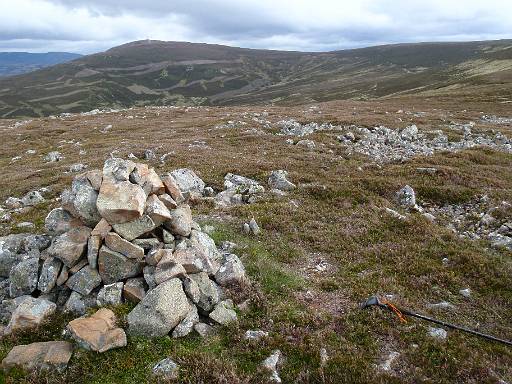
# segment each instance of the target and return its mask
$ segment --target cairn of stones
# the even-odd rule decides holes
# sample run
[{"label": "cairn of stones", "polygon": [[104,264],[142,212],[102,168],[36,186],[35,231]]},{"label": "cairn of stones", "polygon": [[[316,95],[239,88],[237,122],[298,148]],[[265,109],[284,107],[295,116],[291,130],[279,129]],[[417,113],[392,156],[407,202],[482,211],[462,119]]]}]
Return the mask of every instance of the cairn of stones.
[{"label": "cairn of stones", "polygon": [[[2,276],[8,277],[8,291],[16,306],[24,300],[32,311],[52,312],[57,308],[83,316],[89,308],[120,304],[126,300],[137,304],[127,316],[129,334],[153,337],[170,334],[174,337],[185,336],[194,330],[205,336],[215,324],[225,325],[237,319],[232,301],[226,298],[225,287],[242,287],[247,281],[243,264],[237,256],[229,252],[220,253],[212,239],[193,219],[189,202],[205,194],[205,184],[192,170],[181,169],[160,176],[148,165],[118,158],[110,158],[104,164],[103,170],[91,170],[75,177],[70,188],[61,194],[61,207],[51,210],[44,223],[50,236],[30,235],[11,235],[8,240],[13,244],[13,251],[4,258]],[[23,327],[13,314],[6,332]],[[16,246],[23,248],[29,253],[20,257]]]}]

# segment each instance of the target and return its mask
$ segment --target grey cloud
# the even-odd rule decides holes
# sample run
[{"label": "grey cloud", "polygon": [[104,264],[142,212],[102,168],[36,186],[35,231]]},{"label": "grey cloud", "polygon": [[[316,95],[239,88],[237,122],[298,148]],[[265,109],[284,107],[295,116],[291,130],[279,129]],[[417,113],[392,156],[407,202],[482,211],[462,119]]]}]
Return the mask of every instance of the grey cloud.
[{"label": "grey cloud", "polygon": [[[512,37],[512,3],[496,0],[453,0],[449,2],[440,0],[397,0],[392,2],[383,0],[220,0],[170,1],[156,0],[143,2],[131,0],[19,0],[15,3],[8,0],[0,0],[9,4],[1,6],[6,10],[0,17],[0,49],[12,49],[16,42],[27,41],[38,51],[46,46],[57,47],[77,46],[73,51],[86,52],[99,51],[118,43],[147,38],[166,40],[181,40],[227,44],[255,48],[291,49],[298,50],[331,50],[397,42],[463,40]],[[31,4],[37,5],[40,14],[26,15],[16,11],[16,7],[25,6],[29,8]],[[23,22],[13,23],[16,17],[23,18]]]}]

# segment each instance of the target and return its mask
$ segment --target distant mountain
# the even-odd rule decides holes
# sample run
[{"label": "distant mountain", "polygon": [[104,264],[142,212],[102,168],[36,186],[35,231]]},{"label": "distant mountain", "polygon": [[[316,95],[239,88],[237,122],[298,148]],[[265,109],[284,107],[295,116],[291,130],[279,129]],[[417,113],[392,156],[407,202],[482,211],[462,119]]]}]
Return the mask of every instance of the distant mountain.
[{"label": "distant mountain", "polygon": [[38,53],[16,52],[0,52],[0,76],[12,76],[30,72],[57,64],[67,62],[83,56],[81,55],[72,53],[60,52]]},{"label": "distant mountain", "polygon": [[99,53],[23,75],[0,79],[0,117],[39,116],[64,112],[79,112],[97,108],[184,104],[223,105],[232,104],[294,104],[341,99],[359,99],[389,97],[406,94],[438,95],[465,94],[492,100],[512,100],[512,40],[454,43],[431,43],[403,44],[321,53],[257,50],[196,43],[151,41],[147,40],[127,44]]}]

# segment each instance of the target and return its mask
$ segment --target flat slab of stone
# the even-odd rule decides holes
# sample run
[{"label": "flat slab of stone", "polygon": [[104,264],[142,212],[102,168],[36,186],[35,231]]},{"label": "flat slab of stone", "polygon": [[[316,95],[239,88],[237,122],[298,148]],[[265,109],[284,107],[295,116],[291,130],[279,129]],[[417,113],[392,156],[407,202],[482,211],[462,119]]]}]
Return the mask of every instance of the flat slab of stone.
[{"label": "flat slab of stone", "polygon": [[17,368],[27,371],[46,370],[50,370],[54,369],[60,372],[65,370],[73,352],[73,345],[65,341],[52,341],[48,342],[39,342],[26,345],[19,345],[14,347],[2,361],[2,368],[6,370]]},{"label": "flat slab of stone", "polygon": [[176,278],[167,281],[149,291],[142,301],[128,314],[129,334],[151,337],[163,336],[167,334],[183,320],[189,312],[190,306],[184,291],[180,280]]},{"label": "flat slab of stone", "polygon": [[116,327],[116,318],[114,313],[110,309],[102,308],[88,318],[80,318],[73,320],[69,323],[67,328],[71,334],[73,338],[82,348],[98,352],[104,352],[114,348],[123,347],[127,345],[126,335],[123,329]]},{"label": "flat slab of stone", "polygon": [[149,216],[145,215],[135,220],[120,224],[113,224],[113,230],[126,240],[131,241],[155,229],[157,226]]},{"label": "flat slab of stone", "polygon": [[128,241],[122,238],[117,234],[112,232],[107,234],[105,238],[105,245],[114,251],[120,253],[129,258],[136,259],[144,259],[144,250],[143,248]]}]

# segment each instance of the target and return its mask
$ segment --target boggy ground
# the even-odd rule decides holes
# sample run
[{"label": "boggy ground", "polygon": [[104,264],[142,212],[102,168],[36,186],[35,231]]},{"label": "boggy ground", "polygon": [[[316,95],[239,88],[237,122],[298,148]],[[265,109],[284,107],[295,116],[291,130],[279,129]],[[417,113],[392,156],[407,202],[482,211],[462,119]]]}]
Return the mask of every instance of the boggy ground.
[{"label": "boggy ground", "polygon": [[[71,165],[79,162],[98,169],[113,150],[116,156],[141,155],[146,148],[156,151],[157,159],[147,162],[160,173],[181,167],[193,168],[213,188],[221,190],[224,175],[229,171],[265,182],[271,170],[285,169],[298,188],[282,198],[268,193],[263,201],[227,210],[217,210],[205,202],[193,208],[203,224],[214,225],[213,239],[233,241],[255,285],[250,292],[234,294],[239,299],[251,297],[250,310],[239,312],[239,323],[204,341],[195,335],[177,340],[166,338],[151,340],[129,338],[128,347],[100,354],[77,350],[63,375],[0,374],[0,381],[11,383],[116,383],[151,382],[151,367],[168,355],[181,365],[180,378],[182,382],[266,383],[268,375],[259,365],[274,349],[281,349],[285,358],[278,368],[283,382],[326,383],[352,382],[357,383],[503,383],[512,381],[512,348],[451,330],[445,341],[428,336],[428,324],[413,319],[401,324],[395,315],[383,311],[360,311],[358,304],[372,294],[392,295],[394,303],[449,321],[512,340],[512,268],[510,251],[491,248],[487,242],[463,239],[444,226],[431,222],[418,213],[411,213],[406,220],[397,219],[382,210],[385,206],[402,212],[393,201],[394,192],[407,183],[416,190],[420,204],[459,204],[486,193],[496,203],[512,199],[512,154],[481,148],[416,158],[403,162],[377,164],[362,155],[349,155],[331,131],[317,132],[307,137],[316,143],[315,150],[286,144],[287,137],[275,135],[279,128],[254,122],[253,117],[274,122],[291,117],[305,124],[312,121],[371,127],[380,124],[399,129],[414,123],[422,130],[442,129],[454,140],[460,134],[446,128],[451,121],[460,123],[475,122],[474,132],[497,130],[511,136],[511,126],[481,122],[482,113],[510,117],[510,105],[462,100],[406,99],[373,102],[335,102],[290,108],[264,107],[140,109],[88,116],[37,119],[14,128],[14,121],[0,120],[2,182],[0,186],[0,200],[46,186],[52,187],[47,202],[3,224],[1,235],[21,230],[15,224],[29,220],[42,232],[45,214],[59,202],[53,200],[71,180],[74,174],[66,173]],[[59,339],[69,317],[61,314],[39,330],[3,339],[0,344],[0,359],[16,344]],[[242,234],[241,225],[253,216],[263,229],[258,238]],[[243,335],[248,328],[269,331],[269,337],[255,343],[244,340]],[[42,156],[57,149],[66,158],[56,163],[46,163]],[[387,371],[379,367],[393,351],[400,353]],[[428,305],[444,301],[453,304],[453,309],[433,309]],[[439,171],[433,175],[418,172],[418,167],[436,167]],[[320,348],[325,348],[330,359],[323,365],[320,359]],[[458,294],[464,288],[472,289],[470,299]],[[129,311],[128,305],[115,310],[121,317]],[[157,157],[170,152],[164,164]],[[267,110],[269,116],[253,115]],[[30,149],[38,151],[33,156],[25,152]],[[266,133],[252,132],[251,127]]]}]

